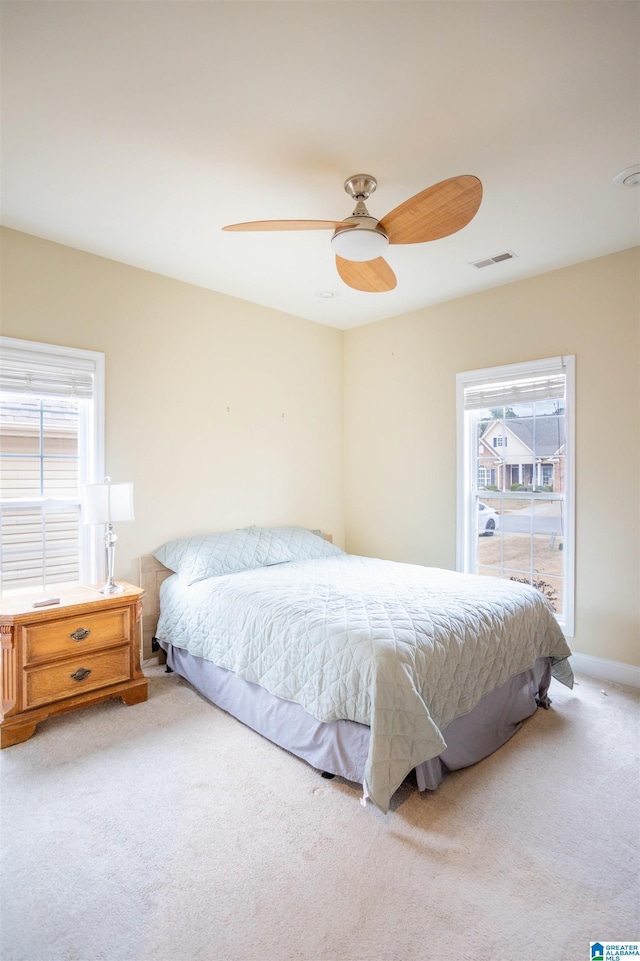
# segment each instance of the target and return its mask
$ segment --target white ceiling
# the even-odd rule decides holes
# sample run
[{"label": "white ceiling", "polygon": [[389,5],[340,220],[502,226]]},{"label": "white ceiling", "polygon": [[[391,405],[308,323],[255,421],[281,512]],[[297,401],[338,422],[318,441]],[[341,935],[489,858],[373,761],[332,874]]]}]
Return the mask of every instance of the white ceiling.
[{"label": "white ceiling", "polygon": [[[617,172],[640,162],[640,4],[634,0],[447,0],[199,2],[69,2],[22,0],[2,5],[2,223],[18,230],[344,329],[631,247],[640,241],[640,189],[613,184]],[[484,184],[484,198],[476,218],[458,234],[432,243],[389,247],[386,257],[399,279],[395,291],[375,294],[352,291],[337,276],[328,232],[222,233],[223,224],[258,219],[344,219],[353,211],[342,181],[359,172],[374,174],[379,184],[367,207],[379,219],[407,198],[438,181],[459,174],[475,174]],[[480,270],[469,263],[512,249],[518,258]],[[334,299],[318,298],[319,291],[334,291]]]}]

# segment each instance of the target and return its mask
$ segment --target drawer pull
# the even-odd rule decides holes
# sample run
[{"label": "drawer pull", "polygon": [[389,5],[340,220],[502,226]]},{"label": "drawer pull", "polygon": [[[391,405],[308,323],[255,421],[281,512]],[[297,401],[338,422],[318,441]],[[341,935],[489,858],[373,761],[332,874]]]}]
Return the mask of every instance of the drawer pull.
[{"label": "drawer pull", "polygon": [[91,673],[90,669],[79,668],[77,671],[70,675],[71,679],[80,682],[87,678]]},{"label": "drawer pull", "polygon": [[79,642],[87,638],[91,632],[87,629],[83,628],[79,628],[68,636],[78,642]]}]

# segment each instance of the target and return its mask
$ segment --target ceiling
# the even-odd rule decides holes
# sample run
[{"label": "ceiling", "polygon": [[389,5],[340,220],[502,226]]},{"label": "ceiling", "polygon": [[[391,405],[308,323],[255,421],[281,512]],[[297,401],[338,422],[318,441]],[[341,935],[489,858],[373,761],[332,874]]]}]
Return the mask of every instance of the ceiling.
[{"label": "ceiling", "polygon": [[[153,2],[68,2],[2,3],[2,222],[9,227],[338,328],[354,327],[630,247],[640,242],[640,188],[613,183],[616,173],[640,162],[640,4],[634,0],[546,2],[539,0],[376,0]],[[430,243],[389,247],[386,258],[398,277],[397,289],[382,294],[352,291],[337,276],[329,231],[250,233],[222,233],[223,224],[262,219],[344,219],[352,213],[353,202],[342,189],[345,178],[362,171],[376,176],[379,186],[366,205],[378,220],[416,192],[451,176],[473,173],[484,183],[483,203],[471,224],[450,237]],[[514,258],[479,270],[470,263],[513,250]]]}]

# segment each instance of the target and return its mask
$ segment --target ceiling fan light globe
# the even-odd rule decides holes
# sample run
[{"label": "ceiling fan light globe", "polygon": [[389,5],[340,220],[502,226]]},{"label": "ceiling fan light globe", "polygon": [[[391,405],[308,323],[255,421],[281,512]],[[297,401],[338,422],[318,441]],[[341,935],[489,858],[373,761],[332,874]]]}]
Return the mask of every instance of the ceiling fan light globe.
[{"label": "ceiling fan light globe", "polygon": [[336,231],[331,240],[333,252],[344,259],[352,261],[368,261],[376,259],[384,254],[388,245],[388,236],[378,228],[357,227],[353,229],[349,228]]}]

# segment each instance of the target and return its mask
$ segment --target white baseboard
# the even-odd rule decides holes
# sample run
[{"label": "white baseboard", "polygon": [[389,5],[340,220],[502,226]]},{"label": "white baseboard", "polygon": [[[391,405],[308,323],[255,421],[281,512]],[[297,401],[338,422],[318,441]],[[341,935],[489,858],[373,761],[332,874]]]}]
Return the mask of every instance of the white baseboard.
[{"label": "white baseboard", "polygon": [[625,663],[573,652],[570,662],[574,671],[617,683],[640,688],[640,668]]}]

